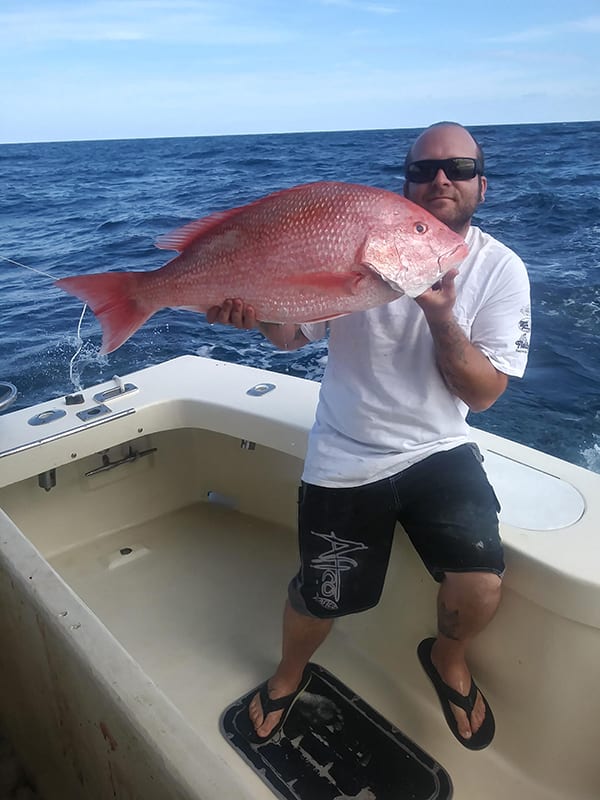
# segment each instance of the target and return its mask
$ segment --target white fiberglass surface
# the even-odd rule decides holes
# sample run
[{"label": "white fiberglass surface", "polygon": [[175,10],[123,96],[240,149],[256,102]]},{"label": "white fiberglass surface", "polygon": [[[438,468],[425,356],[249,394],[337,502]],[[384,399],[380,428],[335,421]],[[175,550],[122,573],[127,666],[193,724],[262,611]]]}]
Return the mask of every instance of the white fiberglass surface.
[{"label": "white fiberglass surface", "polygon": [[[270,674],[279,657],[282,609],[288,581],[297,566],[295,531],[239,512],[217,503],[201,502],[67,550],[51,559],[52,565],[103,622],[183,715],[242,778],[256,785],[256,798],[271,796],[220,735],[219,716],[228,705]],[[428,684],[417,663],[412,645],[401,641],[402,661],[394,657],[392,673],[385,662],[390,643],[396,652],[390,620],[396,617],[398,640],[414,638],[410,626],[423,624],[407,615],[407,630],[402,630],[403,616],[389,607],[400,599],[393,586],[379,609],[340,621],[314,660],[325,665],[435,757],[451,772],[456,789],[465,800],[479,798],[484,787],[490,800],[504,796],[508,785],[523,787],[523,775],[510,775],[503,760],[491,750],[478,756],[481,769],[473,770],[468,763],[469,752],[458,747],[450,736]],[[548,798],[547,788],[527,784],[530,800]],[[390,581],[395,582],[396,565],[391,565]],[[492,794],[490,786],[503,787],[499,795]]]},{"label": "white fiberglass surface", "polygon": [[226,700],[228,676],[245,672],[251,675],[258,656],[266,670],[276,659],[281,614],[288,579],[295,568],[294,532],[216,504],[202,502],[98,539],[52,558],[52,565],[178,707],[192,720],[207,721],[218,710],[221,692]]}]

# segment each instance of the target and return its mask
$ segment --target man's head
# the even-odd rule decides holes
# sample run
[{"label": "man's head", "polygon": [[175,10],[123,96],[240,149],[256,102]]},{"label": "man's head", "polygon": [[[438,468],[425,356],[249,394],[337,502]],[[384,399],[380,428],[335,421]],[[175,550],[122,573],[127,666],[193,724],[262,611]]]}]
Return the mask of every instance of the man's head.
[{"label": "man's head", "polygon": [[[418,137],[409,150],[405,160],[405,173],[404,196],[424,208],[457,233],[466,235],[472,216],[478,204],[484,201],[488,181],[483,174],[484,166],[483,152],[474,138],[463,126],[453,122],[439,122],[429,127]],[[445,165],[424,162],[454,159]]]}]

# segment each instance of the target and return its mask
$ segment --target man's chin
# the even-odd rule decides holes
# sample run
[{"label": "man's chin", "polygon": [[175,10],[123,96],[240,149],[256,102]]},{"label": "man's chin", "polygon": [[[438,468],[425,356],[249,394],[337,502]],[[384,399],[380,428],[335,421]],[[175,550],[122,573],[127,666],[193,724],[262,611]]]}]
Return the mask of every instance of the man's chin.
[{"label": "man's chin", "polygon": [[449,227],[452,228],[457,223],[455,212],[454,202],[445,198],[435,198],[434,200],[428,201],[425,205],[426,210],[430,212],[435,217]]},{"label": "man's chin", "polygon": [[427,207],[448,208],[455,207],[456,202],[453,198],[445,197],[436,197],[428,198],[425,202]]}]

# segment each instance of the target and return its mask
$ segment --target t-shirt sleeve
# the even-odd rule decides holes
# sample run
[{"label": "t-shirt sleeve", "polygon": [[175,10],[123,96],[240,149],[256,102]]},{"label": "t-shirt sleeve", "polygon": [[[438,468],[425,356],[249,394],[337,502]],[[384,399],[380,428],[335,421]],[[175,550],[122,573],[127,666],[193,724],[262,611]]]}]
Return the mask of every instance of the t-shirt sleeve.
[{"label": "t-shirt sleeve", "polygon": [[327,323],[323,320],[322,322],[304,323],[300,325],[300,330],[309,341],[317,341],[325,337],[327,330]]},{"label": "t-shirt sleeve", "polygon": [[484,353],[498,370],[510,376],[522,377],[527,363],[531,328],[530,284],[526,268],[522,260],[513,251],[507,251],[503,259],[496,265],[495,278],[491,283],[486,301],[481,307],[475,317],[471,331],[471,342]]}]

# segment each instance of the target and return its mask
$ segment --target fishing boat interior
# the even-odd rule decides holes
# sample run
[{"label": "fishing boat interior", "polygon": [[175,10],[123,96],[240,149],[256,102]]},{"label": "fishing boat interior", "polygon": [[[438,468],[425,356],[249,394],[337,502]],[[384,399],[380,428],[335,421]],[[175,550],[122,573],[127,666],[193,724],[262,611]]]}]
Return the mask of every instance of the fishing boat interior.
[{"label": "fishing boat interior", "polygon": [[[109,797],[146,800],[266,800],[275,796],[303,800],[400,800],[482,800],[596,800],[600,795],[597,749],[600,694],[597,689],[600,658],[600,475],[475,428],[473,435],[502,506],[501,523],[507,566],[502,604],[494,620],[472,645],[469,663],[496,716],[496,735],[490,747],[477,753],[462,747],[450,733],[434,691],[415,654],[420,640],[435,635],[436,588],[398,525],[383,597],[376,609],[337,621],[330,637],[316,654],[307,696],[339,698],[341,713],[324,719],[297,715],[268,747],[241,740],[235,725],[253,691],[273,670],[280,656],[281,618],[288,580],[297,569],[296,520],[297,489],[320,386],[316,382],[194,356],[184,356],[58,399],[0,413],[0,719],[44,800],[105,800]],[[371,730],[361,742],[346,736],[347,767],[337,761],[341,744],[325,735],[345,728]]]}]

